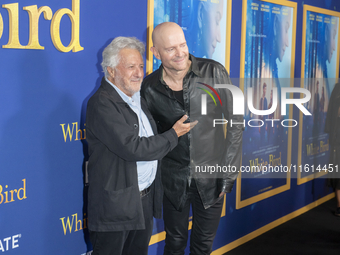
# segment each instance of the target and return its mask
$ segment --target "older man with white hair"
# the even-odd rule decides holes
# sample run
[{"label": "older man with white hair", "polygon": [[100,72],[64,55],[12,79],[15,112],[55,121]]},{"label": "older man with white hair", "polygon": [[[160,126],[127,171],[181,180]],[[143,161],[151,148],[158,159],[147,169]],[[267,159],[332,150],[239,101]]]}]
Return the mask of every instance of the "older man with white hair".
[{"label": "older man with white hair", "polygon": [[147,254],[153,226],[153,216],[160,218],[163,192],[158,169],[158,161],[178,144],[178,137],[188,132],[193,125],[183,123],[188,116],[183,116],[174,126],[162,134],[157,135],[156,125],[139,92],[144,73],[143,65],[144,44],[135,38],[117,37],[104,49],[102,66],[105,74],[100,87],[88,102],[86,119],[87,125],[87,140],[89,148],[89,164],[88,225],[90,232],[90,238],[93,245],[93,255]]}]

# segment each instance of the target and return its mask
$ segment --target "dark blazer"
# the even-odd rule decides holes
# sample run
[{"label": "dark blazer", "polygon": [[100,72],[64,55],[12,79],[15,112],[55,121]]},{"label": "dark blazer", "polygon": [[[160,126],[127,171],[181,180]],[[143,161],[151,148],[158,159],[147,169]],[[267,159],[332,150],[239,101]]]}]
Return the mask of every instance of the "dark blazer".
[{"label": "dark blazer", "polygon": [[[172,128],[162,134],[146,138],[139,137],[138,118],[134,111],[123,100],[112,86],[103,78],[100,87],[90,99],[87,106],[86,122],[87,130],[87,139],[89,150],[89,162],[88,166],[89,172],[88,213],[88,228],[93,231],[112,231],[144,229],[144,219],[138,184],[136,161],[147,161],[160,159],[176,146],[178,142],[178,138],[174,129]],[[163,192],[160,177],[160,171],[158,170],[156,176],[153,208],[155,217],[160,218]],[[158,134],[156,125],[147,107],[145,102],[142,98],[141,105],[151,124],[154,134]]]}]

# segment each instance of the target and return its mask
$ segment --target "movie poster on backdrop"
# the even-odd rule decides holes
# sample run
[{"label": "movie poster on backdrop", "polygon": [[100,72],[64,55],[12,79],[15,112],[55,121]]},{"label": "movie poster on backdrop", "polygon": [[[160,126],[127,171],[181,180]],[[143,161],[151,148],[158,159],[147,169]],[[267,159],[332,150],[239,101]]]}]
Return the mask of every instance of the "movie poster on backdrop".
[{"label": "movie poster on backdrop", "polygon": [[311,100],[304,105],[312,115],[308,116],[300,114],[299,141],[299,151],[298,164],[302,171],[298,171],[297,183],[301,184],[318,177],[325,176],[329,167],[329,157],[330,153],[329,138],[328,134],[324,132],[325,122],[329,100],[339,74],[339,23],[340,13],[307,5],[304,5],[302,48],[301,73],[302,82],[301,87],[307,89],[311,94]]},{"label": "movie poster on backdrop", "polygon": [[[181,26],[184,32],[188,47],[190,53],[197,57],[208,58],[213,59],[222,64],[229,72],[230,42],[231,16],[231,0],[208,0],[204,1],[200,0],[149,0],[148,7],[148,50],[152,45],[152,31],[157,25],[163,22],[174,22]],[[149,50],[147,53],[147,65],[146,69],[148,74],[160,67],[161,61],[155,58]]]},{"label": "movie poster on backdrop", "polygon": [[275,109],[276,104],[276,110],[267,115],[255,114],[250,108],[250,104],[245,103],[243,145],[242,164],[241,172],[237,180],[236,207],[238,209],[290,189],[290,174],[287,168],[290,164],[291,158],[291,124],[292,114],[291,109],[287,107],[287,115],[281,115],[281,88],[294,86],[291,77],[294,77],[295,45],[296,12],[297,4],[293,2],[273,0],[244,0],[243,5],[240,76],[240,86],[243,90],[245,97],[251,97],[253,107],[258,110]]}]

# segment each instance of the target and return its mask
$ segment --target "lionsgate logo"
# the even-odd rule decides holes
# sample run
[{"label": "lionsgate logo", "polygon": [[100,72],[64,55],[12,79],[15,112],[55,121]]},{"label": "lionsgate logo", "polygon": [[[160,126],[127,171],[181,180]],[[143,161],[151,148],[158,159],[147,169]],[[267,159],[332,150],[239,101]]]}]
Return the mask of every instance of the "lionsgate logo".
[{"label": "lionsgate logo", "polygon": [[19,239],[21,238],[21,234],[15,234],[17,235],[10,236],[0,239],[0,251],[3,252],[9,251],[14,249],[19,248]]},{"label": "lionsgate logo", "polygon": [[[240,125],[259,128],[265,125],[270,125],[273,127],[279,123],[284,127],[294,127],[298,125],[298,120],[293,119],[264,118],[260,116],[267,116],[272,114],[277,110],[278,104],[278,88],[273,87],[271,93],[271,98],[272,100],[269,109],[255,109],[254,102],[253,88],[249,87],[247,90],[247,103],[250,114],[259,116],[258,120],[252,118],[247,120],[243,119],[243,122],[236,122],[230,119],[230,126],[236,125]],[[207,96],[208,94],[216,106],[218,106],[217,100],[214,98],[217,97],[219,103],[222,108],[223,104],[220,94],[215,89],[223,89],[228,90],[231,92],[233,100],[233,115],[245,115],[245,97],[241,89],[235,85],[225,84],[217,84],[213,87],[205,83],[197,82],[206,88],[196,87],[202,90],[207,94],[201,94],[201,115],[207,115]],[[312,114],[305,108],[303,104],[308,103],[311,98],[311,94],[306,88],[290,87],[282,87],[279,92],[281,96],[280,112],[282,117],[287,115],[287,105],[294,105],[305,115],[311,116]],[[229,122],[224,118],[219,119],[213,119],[213,127],[226,124]],[[301,98],[287,98],[287,95],[294,94],[298,93]]]}]

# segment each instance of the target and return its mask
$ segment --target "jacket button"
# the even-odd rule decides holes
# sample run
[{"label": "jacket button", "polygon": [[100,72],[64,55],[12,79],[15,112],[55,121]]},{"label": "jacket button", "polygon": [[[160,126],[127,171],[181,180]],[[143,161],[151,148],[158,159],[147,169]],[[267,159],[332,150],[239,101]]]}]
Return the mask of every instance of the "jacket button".
[{"label": "jacket button", "polygon": [[137,124],[134,124],[134,127],[135,129],[139,127],[138,126]]}]

